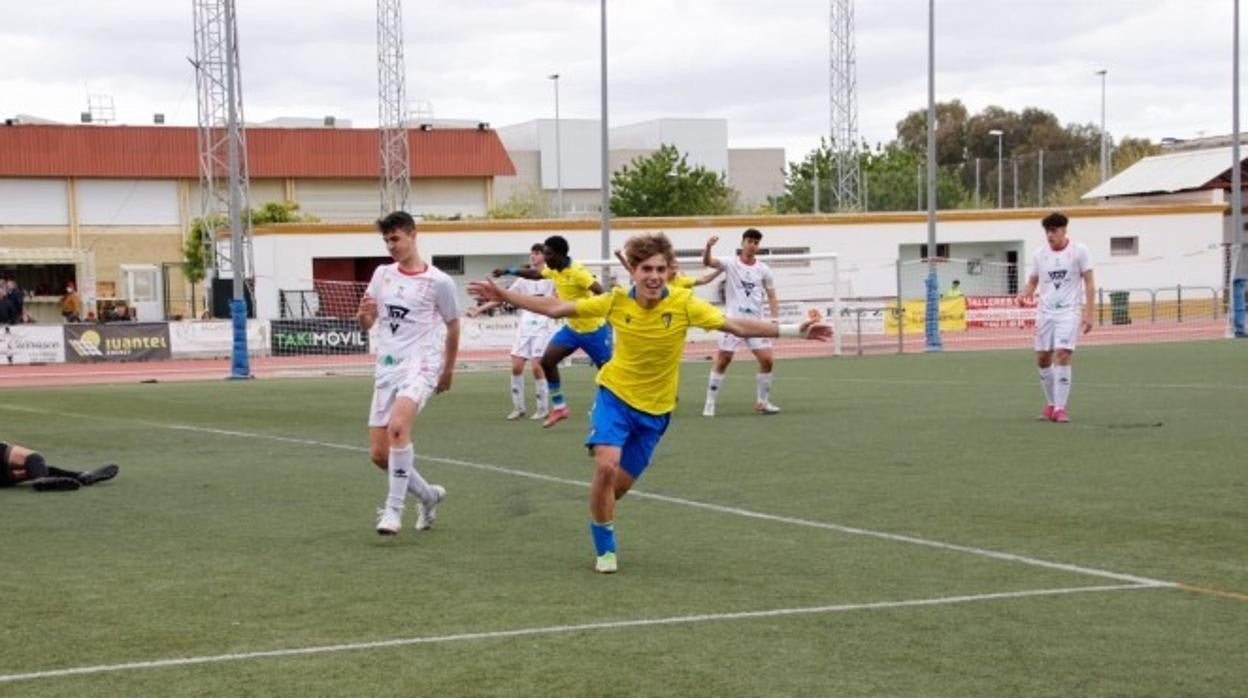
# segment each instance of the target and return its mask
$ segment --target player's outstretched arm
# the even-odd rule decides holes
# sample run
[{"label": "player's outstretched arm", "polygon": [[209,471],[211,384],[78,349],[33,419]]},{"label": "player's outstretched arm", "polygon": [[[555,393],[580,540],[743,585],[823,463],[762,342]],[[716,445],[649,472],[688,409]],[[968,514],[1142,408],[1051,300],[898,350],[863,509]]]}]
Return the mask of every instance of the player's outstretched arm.
[{"label": "player's outstretched arm", "polygon": [[497,301],[504,302],[520,308],[553,318],[559,318],[575,316],[576,306],[572,303],[555,297],[535,296],[518,293],[499,287],[491,279],[469,282],[468,292],[473,298],[483,299],[488,302]]},{"label": "player's outstretched arm", "polygon": [[707,239],[704,247],[702,260],[703,266],[723,271],[723,267],[721,263],[712,256],[712,250],[719,238],[715,235]]},{"label": "player's outstretched arm", "polygon": [[740,337],[768,337],[772,338],[781,337],[802,338],[817,341],[828,341],[832,336],[832,327],[826,324],[809,320],[801,324],[778,324],[773,322],[750,318],[727,317],[721,330]]},{"label": "player's outstretched arm", "polygon": [[713,270],[702,277],[696,279],[694,285],[699,286],[704,285],[709,283],[719,276],[723,271],[721,267]]},{"label": "player's outstretched arm", "polygon": [[617,249],[618,250],[614,250],[614,255],[619,261],[624,268],[630,276],[632,273],[632,268],[623,254],[621,250]]},{"label": "player's outstretched arm", "polygon": [[498,301],[493,301],[468,308],[465,314],[470,318],[474,318],[483,313],[503,305],[503,303]]},{"label": "player's outstretched arm", "polygon": [[515,277],[533,280],[539,280],[543,278],[540,271],[531,267],[512,267],[499,268],[492,270],[492,276],[496,278],[506,275],[517,276]]}]

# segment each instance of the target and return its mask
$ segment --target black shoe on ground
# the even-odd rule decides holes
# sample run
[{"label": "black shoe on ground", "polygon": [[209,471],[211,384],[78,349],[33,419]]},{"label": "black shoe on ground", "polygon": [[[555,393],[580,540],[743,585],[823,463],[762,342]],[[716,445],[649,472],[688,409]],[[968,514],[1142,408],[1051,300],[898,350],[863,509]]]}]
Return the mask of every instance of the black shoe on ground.
[{"label": "black shoe on ground", "polygon": [[39,492],[60,491],[74,491],[80,488],[80,484],[78,480],[70,477],[48,476],[47,477],[37,478],[30,481],[31,486],[34,490]]},{"label": "black shoe on ground", "polygon": [[92,485],[96,483],[112,479],[119,473],[119,467],[114,464],[108,464],[97,469],[85,472],[79,475],[77,479],[82,485]]}]

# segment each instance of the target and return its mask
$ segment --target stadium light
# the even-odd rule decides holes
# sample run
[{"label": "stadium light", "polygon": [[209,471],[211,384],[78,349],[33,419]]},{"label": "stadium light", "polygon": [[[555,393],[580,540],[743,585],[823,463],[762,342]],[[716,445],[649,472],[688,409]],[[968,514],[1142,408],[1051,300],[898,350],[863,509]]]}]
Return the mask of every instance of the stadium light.
[{"label": "stadium light", "polygon": [[558,217],[562,218],[564,214],[564,203],[561,170],[561,143],[559,97],[559,73],[552,73],[546,77],[553,82],[554,90],[555,125],[555,151]]}]

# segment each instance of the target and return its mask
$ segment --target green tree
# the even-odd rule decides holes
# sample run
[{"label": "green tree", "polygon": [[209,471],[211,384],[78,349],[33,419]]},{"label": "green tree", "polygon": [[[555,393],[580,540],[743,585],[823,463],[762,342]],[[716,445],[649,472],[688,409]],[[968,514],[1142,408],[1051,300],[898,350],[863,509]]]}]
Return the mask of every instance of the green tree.
[{"label": "green tree", "polygon": [[[873,211],[911,211],[920,208],[920,195],[926,197],[925,171],[919,154],[895,141],[872,150],[864,143],[859,156],[859,165],[865,190],[865,209]],[[826,142],[821,139],[820,145],[808,153],[802,161],[790,163],[783,195],[770,198],[769,203],[777,213],[810,213],[814,211],[815,174],[818,178],[820,211],[829,211],[831,206],[832,153]],[[937,207],[944,209],[964,206],[968,198],[956,167],[940,167],[937,174]]]},{"label": "green tree", "polygon": [[[206,220],[200,216],[194,219],[183,249],[182,270],[186,278],[192,285],[203,281],[207,268],[214,262],[211,258],[211,251],[205,241],[209,230],[229,229],[228,219],[222,215],[216,215]],[[275,223],[298,222],[313,222],[318,220],[315,216],[299,213],[299,203],[289,201],[264,203],[258,209],[250,209],[245,212],[253,226]]]},{"label": "green tree", "polygon": [[625,217],[711,215],[732,214],[736,201],[736,192],[727,185],[725,176],[721,173],[714,173],[701,166],[691,167],[687,161],[687,155],[681,154],[673,145],[661,145],[658,150],[647,156],[637,158],[612,175],[610,207],[612,214]]}]

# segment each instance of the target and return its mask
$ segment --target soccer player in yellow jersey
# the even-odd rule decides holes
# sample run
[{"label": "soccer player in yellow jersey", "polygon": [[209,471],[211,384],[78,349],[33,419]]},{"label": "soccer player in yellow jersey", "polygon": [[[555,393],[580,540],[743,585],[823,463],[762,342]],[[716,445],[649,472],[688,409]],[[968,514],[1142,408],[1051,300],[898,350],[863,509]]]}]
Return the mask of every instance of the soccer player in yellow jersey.
[{"label": "soccer player in yellow jersey", "polygon": [[611,293],[574,301],[524,296],[499,288],[490,280],[469,283],[469,293],[486,301],[499,300],[552,317],[603,318],[617,332],[613,358],[597,374],[599,388],[586,445],[593,450],[594,468],[590,494],[591,532],[597,557],[594,569],[602,574],[617,571],[616,547],[613,526],[616,501],[626,493],[645,470],[675,408],[680,364],[687,330],[691,327],[722,331],[744,337],[802,337],[825,342],[831,337],[831,327],[814,321],[798,325],[781,325],[754,318],[728,317],[687,289],[668,286],[668,270],[674,259],[671,243],[662,233],[634,236],[624,247],[634,285],[632,289],[615,288]]},{"label": "soccer player in yellow jersey", "polygon": [[[569,417],[570,410],[562,393],[558,364],[579,349],[585,352],[598,369],[612,358],[612,337],[610,328],[602,318],[570,318],[567,324],[551,337],[541,359],[541,367],[546,376],[551,405],[543,427],[548,428]],[[511,267],[492,271],[495,277],[509,274],[528,279],[551,279],[554,283],[556,296],[560,299],[574,301],[603,293],[603,289],[586,268],[569,257],[569,244],[563,236],[554,235],[544,241],[546,265],[544,269]]]}]

